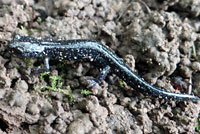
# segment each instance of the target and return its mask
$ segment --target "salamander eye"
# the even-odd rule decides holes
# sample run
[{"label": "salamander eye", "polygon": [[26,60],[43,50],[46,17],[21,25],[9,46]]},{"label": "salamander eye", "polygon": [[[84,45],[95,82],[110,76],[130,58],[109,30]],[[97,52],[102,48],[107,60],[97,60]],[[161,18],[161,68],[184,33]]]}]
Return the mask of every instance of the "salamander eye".
[{"label": "salamander eye", "polygon": [[23,46],[17,46],[17,50],[20,52],[24,52],[25,50]]}]

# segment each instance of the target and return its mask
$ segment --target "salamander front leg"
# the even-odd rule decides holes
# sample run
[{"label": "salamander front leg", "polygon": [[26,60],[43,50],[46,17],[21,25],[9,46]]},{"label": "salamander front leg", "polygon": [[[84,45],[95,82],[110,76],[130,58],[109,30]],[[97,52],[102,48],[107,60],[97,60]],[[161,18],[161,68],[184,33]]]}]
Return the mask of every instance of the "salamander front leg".
[{"label": "salamander front leg", "polygon": [[39,73],[48,72],[50,68],[49,63],[49,58],[45,58],[44,61],[44,66],[46,67],[42,68],[33,68],[34,73]]},{"label": "salamander front leg", "polygon": [[97,78],[92,79],[88,79],[89,85],[88,84],[87,88],[92,88],[96,86],[102,82],[110,71],[110,66],[105,66],[107,67],[104,67],[100,73],[97,77]]},{"label": "salamander front leg", "polygon": [[49,63],[49,58],[45,58],[44,60],[45,68],[48,72],[50,68]]}]

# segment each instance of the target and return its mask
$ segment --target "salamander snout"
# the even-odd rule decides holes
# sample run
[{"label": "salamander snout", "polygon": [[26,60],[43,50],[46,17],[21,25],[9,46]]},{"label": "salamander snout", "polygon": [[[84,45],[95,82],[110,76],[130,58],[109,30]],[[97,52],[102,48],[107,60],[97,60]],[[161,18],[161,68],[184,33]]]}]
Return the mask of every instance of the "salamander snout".
[{"label": "salamander snout", "polygon": [[12,53],[13,51],[15,54],[23,56],[28,57],[32,56],[33,58],[33,54],[35,56],[39,56],[39,54],[40,54],[44,51],[45,47],[40,44],[40,42],[39,42],[35,39],[31,37],[25,36],[15,35],[12,41],[10,42],[9,47]]},{"label": "salamander snout", "polygon": [[10,51],[16,53],[16,54],[20,54],[24,53],[25,49],[24,45],[22,43],[12,40],[9,45],[9,47]]},{"label": "salamander snout", "polygon": [[19,43],[22,36],[21,36],[18,34],[17,34],[13,37],[13,41],[12,39],[9,45],[9,49],[12,51],[17,51],[15,50],[23,51],[23,45],[19,45],[21,44]]}]

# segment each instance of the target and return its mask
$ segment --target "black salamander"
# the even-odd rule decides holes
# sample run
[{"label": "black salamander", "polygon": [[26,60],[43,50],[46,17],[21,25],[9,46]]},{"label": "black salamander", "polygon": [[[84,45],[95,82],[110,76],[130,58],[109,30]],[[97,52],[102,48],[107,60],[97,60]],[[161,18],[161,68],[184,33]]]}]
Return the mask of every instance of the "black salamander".
[{"label": "black salamander", "polygon": [[106,76],[109,72],[114,73],[134,89],[135,89],[142,93],[147,93],[155,97],[159,97],[160,96],[167,99],[182,100],[182,101],[187,100],[200,100],[200,98],[193,95],[177,93],[169,92],[162,89],[157,88],[151,85],[138,76],[125,64],[121,58],[120,58],[108,48],[100,43],[96,41],[88,40],[67,40],[51,41],[39,40],[32,37],[16,35],[10,43],[9,47],[17,53],[24,57],[38,57],[44,59],[46,68],[49,69],[49,59],[67,60],[71,60],[90,61],[96,63],[94,64],[102,68],[103,68],[97,79],[93,80],[92,84],[89,86],[93,86],[97,83],[101,83]]}]

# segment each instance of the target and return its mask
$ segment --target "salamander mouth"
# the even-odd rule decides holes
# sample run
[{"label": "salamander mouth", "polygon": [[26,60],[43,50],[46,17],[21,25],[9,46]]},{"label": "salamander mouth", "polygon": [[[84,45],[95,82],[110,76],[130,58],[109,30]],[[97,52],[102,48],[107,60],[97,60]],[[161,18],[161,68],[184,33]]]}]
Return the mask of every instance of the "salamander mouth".
[{"label": "salamander mouth", "polygon": [[23,56],[22,52],[20,50],[12,48],[7,49],[9,50],[9,52],[15,55],[19,56]]},{"label": "salamander mouth", "polygon": [[22,56],[23,52],[22,54],[22,49],[24,48],[15,47],[14,45],[10,44],[8,47],[8,51],[13,54],[17,55]]}]

